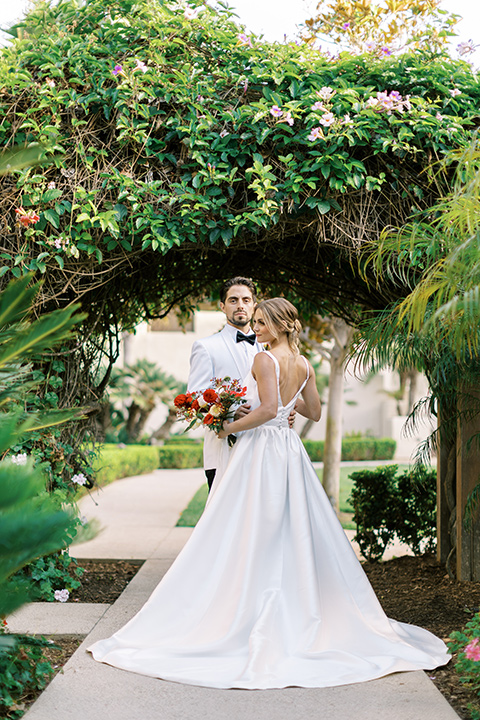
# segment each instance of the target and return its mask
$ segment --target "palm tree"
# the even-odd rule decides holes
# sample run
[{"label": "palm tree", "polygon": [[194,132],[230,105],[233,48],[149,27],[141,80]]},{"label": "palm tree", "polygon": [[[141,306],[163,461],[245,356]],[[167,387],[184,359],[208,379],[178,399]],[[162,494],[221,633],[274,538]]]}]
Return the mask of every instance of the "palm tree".
[{"label": "palm tree", "polygon": [[[24,456],[12,456],[11,449],[29,434],[65,422],[79,415],[78,411],[57,411],[40,414],[29,412],[21,401],[38,385],[31,377],[30,358],[55,345],[71,335],[72,330],[84,317],[75,313],[75,306],[50,313],[32,321],[27,315],[39,290],[39,284],[33,284],[30,275],[10,283],[0,296],[0,618],[12,612],[28,599],[28,583],[12,579],[12,575],[26,564],[36,558],[67,546],[74,533],[75,521],[72,513],[63,508],[60,498],[46,492],[44,472],[41,466],[36,466]],[[11,643],[11,637],[0,637],[0,648]]]},{"label": "palm tree", "polygon": [[[176,413],[173,408],[173,398],[185,389],[185,386],[174,377],[162,371],[156,364],[145,359],[141,359],[121,369],[113,369],[109,387],[110,400],[124,403],[129,402],[124,419],[124,429],[127,442],[134,442],[142,436],[148,418],[160,402],[169,407],[169,417],[167,417],[167,428],[171,426],[172,422],[171,413],[176,420]],[[164,436],[165,427],[163,426],[153,434],[156,438]]]},{"label": "palm tree", "polygon": [[465,522],[465,509],[472,519],[475,515],[474,501],[480,498],[480,458],[478,454],[480,403],[477,392],[480,369],[479,344],[480,308],[480,154],[477,139],[462,155],[454,154],[445,162],[457,163],[452,190],[422,217],[417,218],[399,231],[386,231],[363,265],[374,268],[378,283],[386,275],[407,290],[403,299],[393,304],[385,311],[364,320],[358,361],[394,365],[402,369],[414,367],[426,373],[429,380],[432,396],[414,410],[412,423],[420,410],[428,409],[437,415],[438,429],[420,451],[418,457],[423,461],[433,448],[439,452],[439,488],[438,499],[439,531],[438,554],[451,573],[462,579],[480,579],[480,563],[471,548],[480,544],[480,528],[478,522],[467,529]]}]

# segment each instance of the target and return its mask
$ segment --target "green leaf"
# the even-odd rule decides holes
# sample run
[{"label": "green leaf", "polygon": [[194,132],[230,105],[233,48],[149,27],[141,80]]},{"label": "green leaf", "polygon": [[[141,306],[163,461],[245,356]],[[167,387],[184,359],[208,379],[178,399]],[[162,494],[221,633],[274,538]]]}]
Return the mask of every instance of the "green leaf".
[{"label": "green leaf", "polygon": [[51,209],[48,209],[43,211],[43,215],[57,230],[59,227],[59,218],[58,214],[55,210]]}]

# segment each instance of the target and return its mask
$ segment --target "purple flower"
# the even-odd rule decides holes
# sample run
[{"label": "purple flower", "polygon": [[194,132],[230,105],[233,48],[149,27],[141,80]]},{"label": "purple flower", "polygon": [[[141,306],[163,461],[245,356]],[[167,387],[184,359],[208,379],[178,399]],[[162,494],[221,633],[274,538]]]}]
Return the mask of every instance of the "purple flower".
[{"label": "purple flower", "polygon": [[392,100],[400,102],[402,101],[402,95],[397,91],[391,91],[389,96]]},{"label": "purple flower", "polygon": [[280,117],[283,115],[283,111],[276,105],[275,105],[270,109],[270,113],[275,117]]},{"label": "purple flower", "polygon": [[346,29],[350,28],[351,24],[350,22],[346,22],[342,25],[342,29],[344,30],[348,30]]},{"label": "purple flower", "polygon": [[290,112],[284,113],[283,118],[283,119],[289,126],[293,126],[294,122],[294,120]]},{"label": "purple flower", "polygon": [[385,56],[389,56],[393,53],[392,52],[388,47],[383,47],[382,46],[381,51]]},{"label": "purple flower", "polygon": [[119,64],[117,64],[112,71],[112,72],[115,76],[120,75],[124,75],[123,67]]}]

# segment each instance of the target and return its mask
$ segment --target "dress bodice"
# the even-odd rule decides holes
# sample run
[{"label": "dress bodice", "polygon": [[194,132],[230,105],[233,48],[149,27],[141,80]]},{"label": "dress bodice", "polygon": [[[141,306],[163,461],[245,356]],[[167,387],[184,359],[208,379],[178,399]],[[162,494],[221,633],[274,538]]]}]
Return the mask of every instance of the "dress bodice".
[{"label": "dress bodice", "polygon": [[[283,405],[280,392],[280,368],[277,358],[269,351],[264,351],[273,361],[275,368],[277,383],[277,397],[278,407],[276,417],[264,423],[261,427],[289,428],[288,418],[299,396],[307,383],[309,376],[309,367],[308,362],[304,356],[301,356],[305,363],[307,372],[306,378],[297,391],[292,399],[285,405]],[[244,382],[247,388],[246,399],[253,409],[260,405],[260,400],[258,394],[258,389],[256,381],[250,370]]]}]

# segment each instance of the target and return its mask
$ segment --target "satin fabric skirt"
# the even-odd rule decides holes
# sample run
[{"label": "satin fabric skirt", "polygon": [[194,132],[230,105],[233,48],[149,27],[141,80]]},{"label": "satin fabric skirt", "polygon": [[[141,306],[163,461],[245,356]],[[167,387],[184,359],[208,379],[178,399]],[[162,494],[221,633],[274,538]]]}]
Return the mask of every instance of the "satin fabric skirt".
[{"label": "satin fabric skirt", "polygon": [[446,644],[424,629],[387,619],[335,514],[297,434],[292,430],[267,425],[241,434],[234,448],[222,479],[215,481],[208,504],[188,543],[140,612],[112,637],[95,643],[89,649],[96,660],[136,673],[206,687],[259,689],[291,687],[322,687],[363,682],[399,671],[430,669],[449,662]]}]

